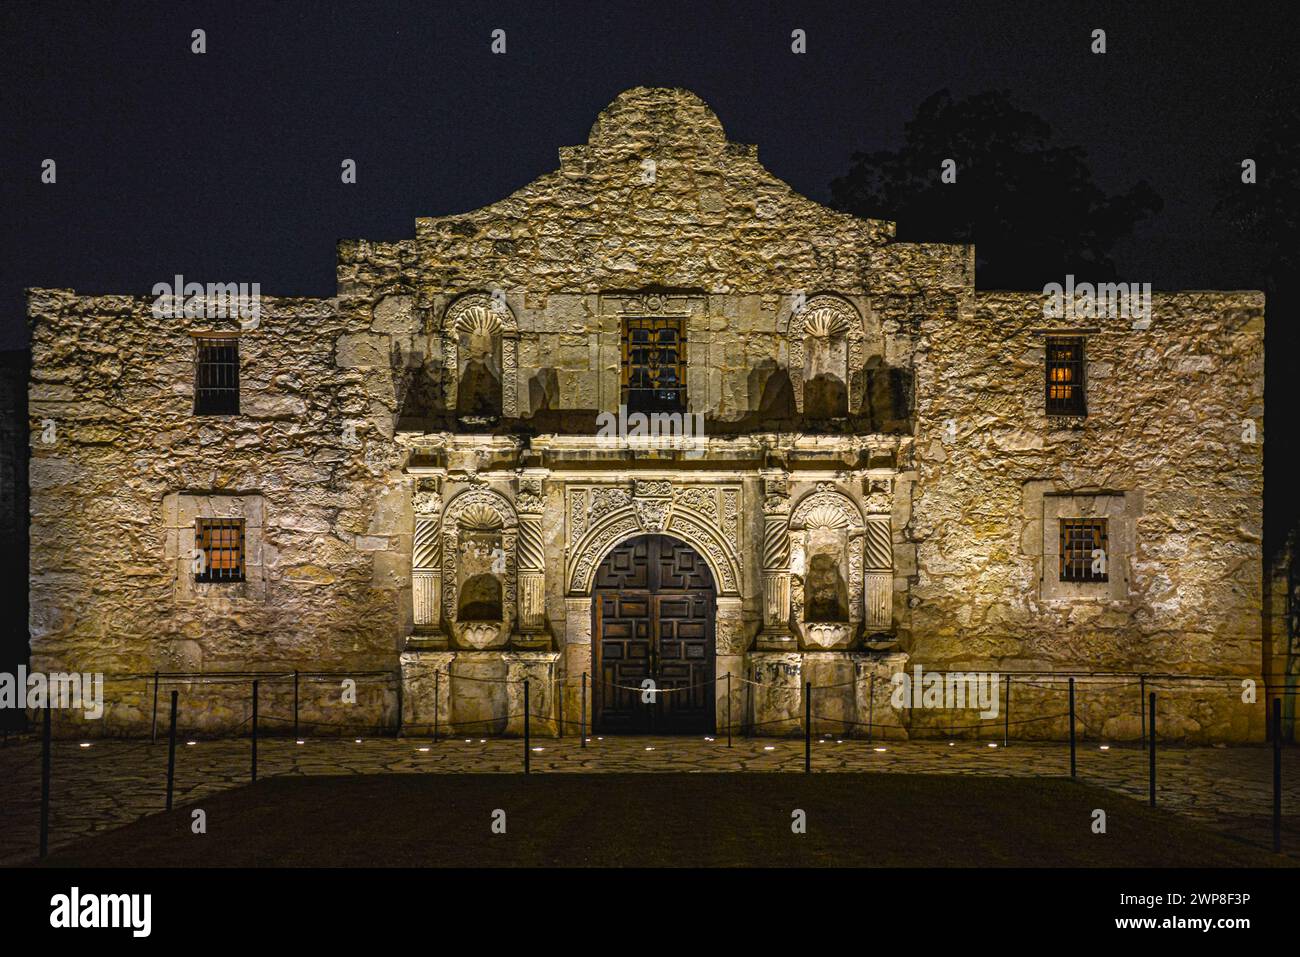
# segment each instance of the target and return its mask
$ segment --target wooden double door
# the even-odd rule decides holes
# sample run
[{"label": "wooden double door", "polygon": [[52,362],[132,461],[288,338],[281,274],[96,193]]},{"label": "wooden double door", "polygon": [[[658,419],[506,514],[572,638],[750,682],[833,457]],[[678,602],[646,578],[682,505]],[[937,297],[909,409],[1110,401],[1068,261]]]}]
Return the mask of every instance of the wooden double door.
[{"label": "wooden double door", "polygon": [[714,638],[715,588],[708,566],[691,547],[667,535],[646,535],[631,539],[612,550],[598,569],[593,592],[593,730],[602,733],[712,733],[715,729],[715,659]]}]

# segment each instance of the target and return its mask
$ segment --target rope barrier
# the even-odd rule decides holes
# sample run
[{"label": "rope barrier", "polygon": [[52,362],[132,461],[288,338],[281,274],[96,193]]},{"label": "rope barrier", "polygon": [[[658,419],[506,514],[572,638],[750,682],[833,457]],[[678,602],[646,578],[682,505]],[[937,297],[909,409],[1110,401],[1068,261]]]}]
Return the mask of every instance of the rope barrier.
[{"label": "rope barrier", "polygon": [[[1236,690],[1242,678],[1229,675],[1182,675],[1169,673],[1004,671],[986,673],[1014,680],[1017,694],[1069,694],[1068,681],[1082,679],[1081,688],[1094,694],[1093,700],[1080,702],[1081,712],[1104,708],[1106,717],[1146,719],[1145,701],[1135,709],[1121,701],[1105,704],[1095,699],[1104,695],[1103,702],[1141,689],[1174,692],[1204,688]],[[744,687],[772,689],[795,700],[804,690],[777,682],[754,680],[737,671],[684,685],[643,687],[625,685],[593,675],[557,675],[538,678],[502,678],[460,674],[451,667],[434,675],[463,681],[516,686],[530,682],[559,694],[586,679],[594,693],[598,685],[607,691],[641,695],[646,705],[659,705],[669,695],[703,689],[727,681],[733,703],[738,693],[744,698]],[[220,686],[251,681],[295,681],[295,713],[298,681],[318,683],[342,678],[355,679],[381,678],[387,691],[395,684],[400,708],[402,686],[399,675],[386,671],[348,672],[313,671],[277,672],[158,672],[106,676],[108,681],[146,681],[145,689],[134,689],[134,697],[147,696],[161,684],[179,684]],[[995,722],[1006,728],[1060,720],[1069,712],[1011,720],[990,718],[975,724],[948,724],[936,715],[933,720],[915,719],[910,710],[905,720],[886,723],[817,715],[817,719],[849,727],[873,729],[913,728],[942,733],[993,727]],[[379,723],[323,720],[262,714],[258,720],[279,728],[292,724],[303,732],[318,731],[358,734],[383,735],[420,726],[408,722],[383,720],[382,711]],[[752,734],[772,726],[798,727],[799,715],[762,720],[730,722],[730,729]],[[448,733],[455,734],[455,728],[493,728],[522,717],[521,713],[443,724]],[[536,713],[533,718],[549,729],[582,729],[590,718],[585,710],[580,721]],[[807,687],[811,694],[862,685],[862,676],[851,680]],[[940,676],[944,692],[954,684],[947,679],[955,675],[962,679],[982,672],[930,670],[924,674]],[[215,732],[219,736],[238,734],[251,722],[251,714],[235,724]],[[1283,688],[1268,692],[1269,697],[1300,695],[1300,688]],[[891,681],[878,692],[872,682],[871,700],[892,695]],[[754,697],[741,701],[742,713],[753,710]],[[440,722],[433,722],[435,737]]]},{"label": "rope barrier", "polygon": [[[911,726],[899,724],[883,724],[875,722],[861,722],[840,717],[825,716],[813,714],[816,719],[840,724],[876,728],[892,728],[898,730],[914,730]],[[1057,714],[1040,716],[1008,722],[1000,721],[995,717],[986,720],[989,722],[997,722],[996,727],[1000,728],[1009,725],[1014,726],[1069,717],[1069,711]],[[962,725],[950,724],[942,724],[935,726],[937,730],[951,730],[976,729],[989,727],[990,723],[983,723]],[[928,730],[927,726],[923,725],[916,730]]]},{"label": "rope barrier", "polygon": [[[925,674],[939,675],[947,685],[947,676],[989,675],[1016,680],[1017,687],[1048,692],[1068,693],[1067,681],[1071,678],[1081,679],[1084,687],[1096,690],[1121,690],[1142,683],[1158,689],[1165,683],[1214,687],[1226,684],[1235,691],[1246,678],[1231,675],[1213,676],[1131,672],[1060,672],[984,670],[962,671],[927,669]],[[144,680],[151,686],[137,692],[147,697],[155,680],[161,685],[221,685],[246,683],[253,680],[265,682],[290,682],[296,680],[318,683],[329,680],[383,678],[383,684],[400,687],[400,676],[389,671],[335,672],[264,672],[244,671],[240,672],[183,672],[129,673],[103,676],[105,683],[127,683]],[[438,672],[456,680],[505,685],[521,685],[526,681],[565,685],[580,683],[582,675],[563,675],[544,678],[498,678],[460,673],[450,669]],[[671,687],[646,688],[622,685],[591,675],[590,682],[619,690],[668,694],[696,689],[727,680],[724,674],[705,681]],[[856,686],[862,682],[861,677],[846,681],[814,686],[813,692]],[[730,678],[740,684],[761,687],[771,683],[753,679],[735,671]],[[1283,686],[1269,695],[1294,696],[1300,694],[1300,688]]]}]

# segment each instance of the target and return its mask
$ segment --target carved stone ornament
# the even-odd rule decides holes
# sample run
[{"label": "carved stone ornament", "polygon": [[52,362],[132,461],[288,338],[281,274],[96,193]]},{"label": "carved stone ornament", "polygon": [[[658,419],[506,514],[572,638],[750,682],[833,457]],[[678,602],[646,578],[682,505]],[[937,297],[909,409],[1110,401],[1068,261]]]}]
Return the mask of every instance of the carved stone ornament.
[{"label": "carved stone ornament", "polygon": [[518,323],[509,306],[500,299],[484,293],[471,293],[457,299],[447,310],[442,325],[442,336],[444,355],[444,396],[447,409],[456,409],[460,373],[459,356],[459,340],[462,332],[474,332],[500,338],[502,367],[502,415],[507,418],[518,417]]},{"label": "carved stone ornament", "polygon": [[569,594],[588,594],[597,566],[615,545],[638,534],[661,533],[672,535],[692,546],[707,561],[721,595],[737,595],[741,579],[741,552],[739,540],[740,485],[699,484],[675,486],[670,480],[636,480],[632,488],[620,485],[567,486],[565,493],[567,580]]},{"label": "carved stone ornament", "polygon": [[460,492],[451,499],[443,513],[442,586],[443,618],[449,622],[456,622],[458,593],[457,570],[458,557],[462,554],[462,536],[485,532],[500,533],[502,546],[503,612],[507,619],[505,633],[509,633],[509,619],[513,617],[517,592],[517,556],[518,522],[515,509],[502,494],[486,486],[475,486]]},{"label": "carved stone ornament", "polygon": [[865,375],[865,328],[858,310],[848,301],[838,296],[822,294],[809,298],[802,308],[792,313],[787,327],[788,371],[796,406],[801,413],[804,409],[804,388],[805,340],[810,336],[829,339],[844,337],[847,343],[847,380],[844,384],[848,391],[850,414],[856,414],[859,410],[862,379]]}]

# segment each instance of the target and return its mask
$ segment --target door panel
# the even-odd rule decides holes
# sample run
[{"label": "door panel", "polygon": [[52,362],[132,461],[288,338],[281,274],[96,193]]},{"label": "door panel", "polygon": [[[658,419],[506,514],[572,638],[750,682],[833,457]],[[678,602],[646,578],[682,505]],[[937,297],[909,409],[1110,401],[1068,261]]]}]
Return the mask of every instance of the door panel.
[{"label": "door panel", "polygon": [[710,600],[706,594],[660,595],[654,598],[658,641],[656,668],[658,687],[671,693],[662,694],[657,719],[657,730],[667,733],[712,732],[714,690],[712,683],[714,664],[710,638],[712,629]]},{"label": "door panel", "polygon": [[612,592],[597,595],[595,604],[599,631],[599,654],[593,698],[599,709],[595,712],[603,719],[592,726],[599,731],[648,733],[650,716],[640,702],[640,690],[641,682],[652,675],[651,664],[653,637],[649,595],[624,595]]},{"label": "door panel", "polygon": [[[667,536],[640,536],[617,547],[604,561],[597,573],[593,598],[593,650],[594,654],[593,729],[601,733],[707,733],[714,730],[714,588],[708,566],[692,548]],[[652,703],[642,702],[641,681],[651,678],[659,692]]]}]

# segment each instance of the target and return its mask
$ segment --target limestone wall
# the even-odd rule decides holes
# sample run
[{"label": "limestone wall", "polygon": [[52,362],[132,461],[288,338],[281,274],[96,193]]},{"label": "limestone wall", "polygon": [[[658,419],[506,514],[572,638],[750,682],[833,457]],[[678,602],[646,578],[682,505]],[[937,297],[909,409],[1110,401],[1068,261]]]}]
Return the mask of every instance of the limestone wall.
[{"label": "limestone wall", "polygon": [[[240,334],[242,405],[239,417],[193,415],[194,347],[189,333],[222,325],[205,319],[155,319],[144,297],[78,297],[69,291],[37,290],[29,298],[33,324],[31,511],[31,628],[34,667],[114,672],[391,669],[405,631],[402,593],[409,588],[410,504],[400,455],[382,433],[383,379],[338,366],[336,341],[346,341],[346,327],[329,301],[263,300],[260,326]],[[189,572],[195,511],[223,504],[249,516],[248,582],[243,585],[195,585]],[[43,419],[54,420],[57,439],[48,445],[38,439]],[[355,421],[355,442],[344,427]]]},{"label": "limestone wall", "polygon": [[[1161,671],[1260,678],[1261,538],[1263,410],[1263,296],[1256,293],[1156,294],[1150,329],[1139,331],[1126,319],[1098,319],[1086,345],[1088,416],[1067,422],[1047,419],[1044,402],[1044,326],[1040,296],[1013,293],[978,293],[954,315],[937,315],[923,323],[916,357],[917,471],[911,531],[918,548],[913,590],[913,660],[935,668]],[[1118,596],[1085,598],[1051,594],[1053,542],[1044,540],[1044,501],[1057,493],[1085,494],[1121,491],[1134,522],[1129,554],[1113,548],[1111,577],[1125,576]],[[1220,692],[1241,706],[1214,720],[1218,732],[1257,737],[1262,730],[1262,706],[1240,704],[1240,689]],[[1197,716],[1188,715],[1189,732],[1200,727]]]}]

